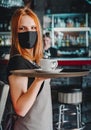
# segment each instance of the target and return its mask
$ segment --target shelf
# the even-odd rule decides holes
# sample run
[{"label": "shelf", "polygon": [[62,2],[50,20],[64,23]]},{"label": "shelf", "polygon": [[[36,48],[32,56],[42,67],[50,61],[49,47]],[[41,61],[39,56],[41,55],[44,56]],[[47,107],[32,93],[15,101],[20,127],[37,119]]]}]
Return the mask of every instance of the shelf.
[{"label": "shelf", "polygon": [[[72,50],[73,51],[78,49],[78,48],[82,50],[83,50],[84,47],[84,51],[86,54],[86,56],[88,51],[87,48],[88,48],[90,43],[89,44],[90,36],[89,38],[91,31],[91,27],[89,25],[90,20],[89,19],[89,14],[87,13],[66,13],[61,14],[53,14],[47,15],[49,18],[49,23],[48,20],[44,21],[45,32],[47,32],[47,30],[49,30],[52,38],[52,46],[55,46],[58,50],[60,46],[63,50],[65,49],[61,47],[63,47],[67,48],[68,52]],[[77,51],[78,55],[80,54],[79,50],[78,52]],[[67,53],[66,55],[68,55]],[[71,49],[68,49],[69,48]]]},{"label": "shelf", "polygon": [[72,31],[76,32],[80,32],[79,31],[83,32],[86,31],[90,31],[90,28],[88,27],[76,27],[78,28],[72,27],[68,27],[70,28],[54,28],[54,32],[55,31],[59,32],[57,31],[65,32],[74,32]]},{"label": "shelf", "polygon": [[12,33],[10,32],[0,32],[0,35],[10,35]]}]

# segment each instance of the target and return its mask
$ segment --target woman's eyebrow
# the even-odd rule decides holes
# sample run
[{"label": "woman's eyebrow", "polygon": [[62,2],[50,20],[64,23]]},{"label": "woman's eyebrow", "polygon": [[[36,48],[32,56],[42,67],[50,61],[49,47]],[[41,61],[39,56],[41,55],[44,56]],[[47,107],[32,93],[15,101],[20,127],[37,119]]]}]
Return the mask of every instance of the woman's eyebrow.
[{"label": "woman's eyebrow", "polygon": [[22,25],[18,27],[19,29],[26,28],[28,28],[26,26]]}]

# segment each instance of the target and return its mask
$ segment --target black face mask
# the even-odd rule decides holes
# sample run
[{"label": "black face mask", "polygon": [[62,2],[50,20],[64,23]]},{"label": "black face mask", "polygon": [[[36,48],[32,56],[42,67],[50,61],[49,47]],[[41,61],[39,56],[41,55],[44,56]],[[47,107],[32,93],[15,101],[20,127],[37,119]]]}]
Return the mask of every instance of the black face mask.
[{"label": "black face mask", "polygon": [[34,47],[36,43],[37,39],[37,31],[29,31],[25,32],[22,32],[18,33],[18,37],[20,45],[22,48],[25,48],[29,49]]}]

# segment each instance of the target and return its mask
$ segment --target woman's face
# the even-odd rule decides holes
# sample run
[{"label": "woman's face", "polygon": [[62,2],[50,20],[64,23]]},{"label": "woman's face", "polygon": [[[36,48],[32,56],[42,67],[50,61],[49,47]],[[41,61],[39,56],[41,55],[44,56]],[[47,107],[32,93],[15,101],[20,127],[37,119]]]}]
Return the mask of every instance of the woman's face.
[{"label": "woman's face", "polygon": [[25,15],[21,17],[18,24],[18,38],[20,46],[25,49],[29,49],[34,48],[34,47],[37,42],[37,30],[36,25],[34,21],[30,16],[26,15]]},{"label": "woman's face", "polygon": [[25,15],[21,17],[18,24],[18,32],[22,32],[33,31],[37,31],[37,29],[36,25],[34,21],[30,16],[26,15]]},{"label": "woman's face", "polygon": [[50,48],[51,44],[51,38],[45,36],[43,39],[44,43],[44,47],[47,48],[45,47]]}]

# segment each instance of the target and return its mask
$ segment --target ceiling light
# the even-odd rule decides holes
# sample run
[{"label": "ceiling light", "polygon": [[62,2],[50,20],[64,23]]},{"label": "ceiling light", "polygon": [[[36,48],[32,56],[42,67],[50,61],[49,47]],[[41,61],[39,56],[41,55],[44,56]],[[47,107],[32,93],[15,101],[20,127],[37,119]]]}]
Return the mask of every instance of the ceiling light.
[{"label": "ceiling light", "polygon": [[0,2],[0,6],[5,7],[12,7],[23,6],[24,4],[22,0],[1,0]]},{"label": "ceiling light", "polygon": [[86,3],[87,1],[90,5],[91,4],[91,0],[86,0]]}]

